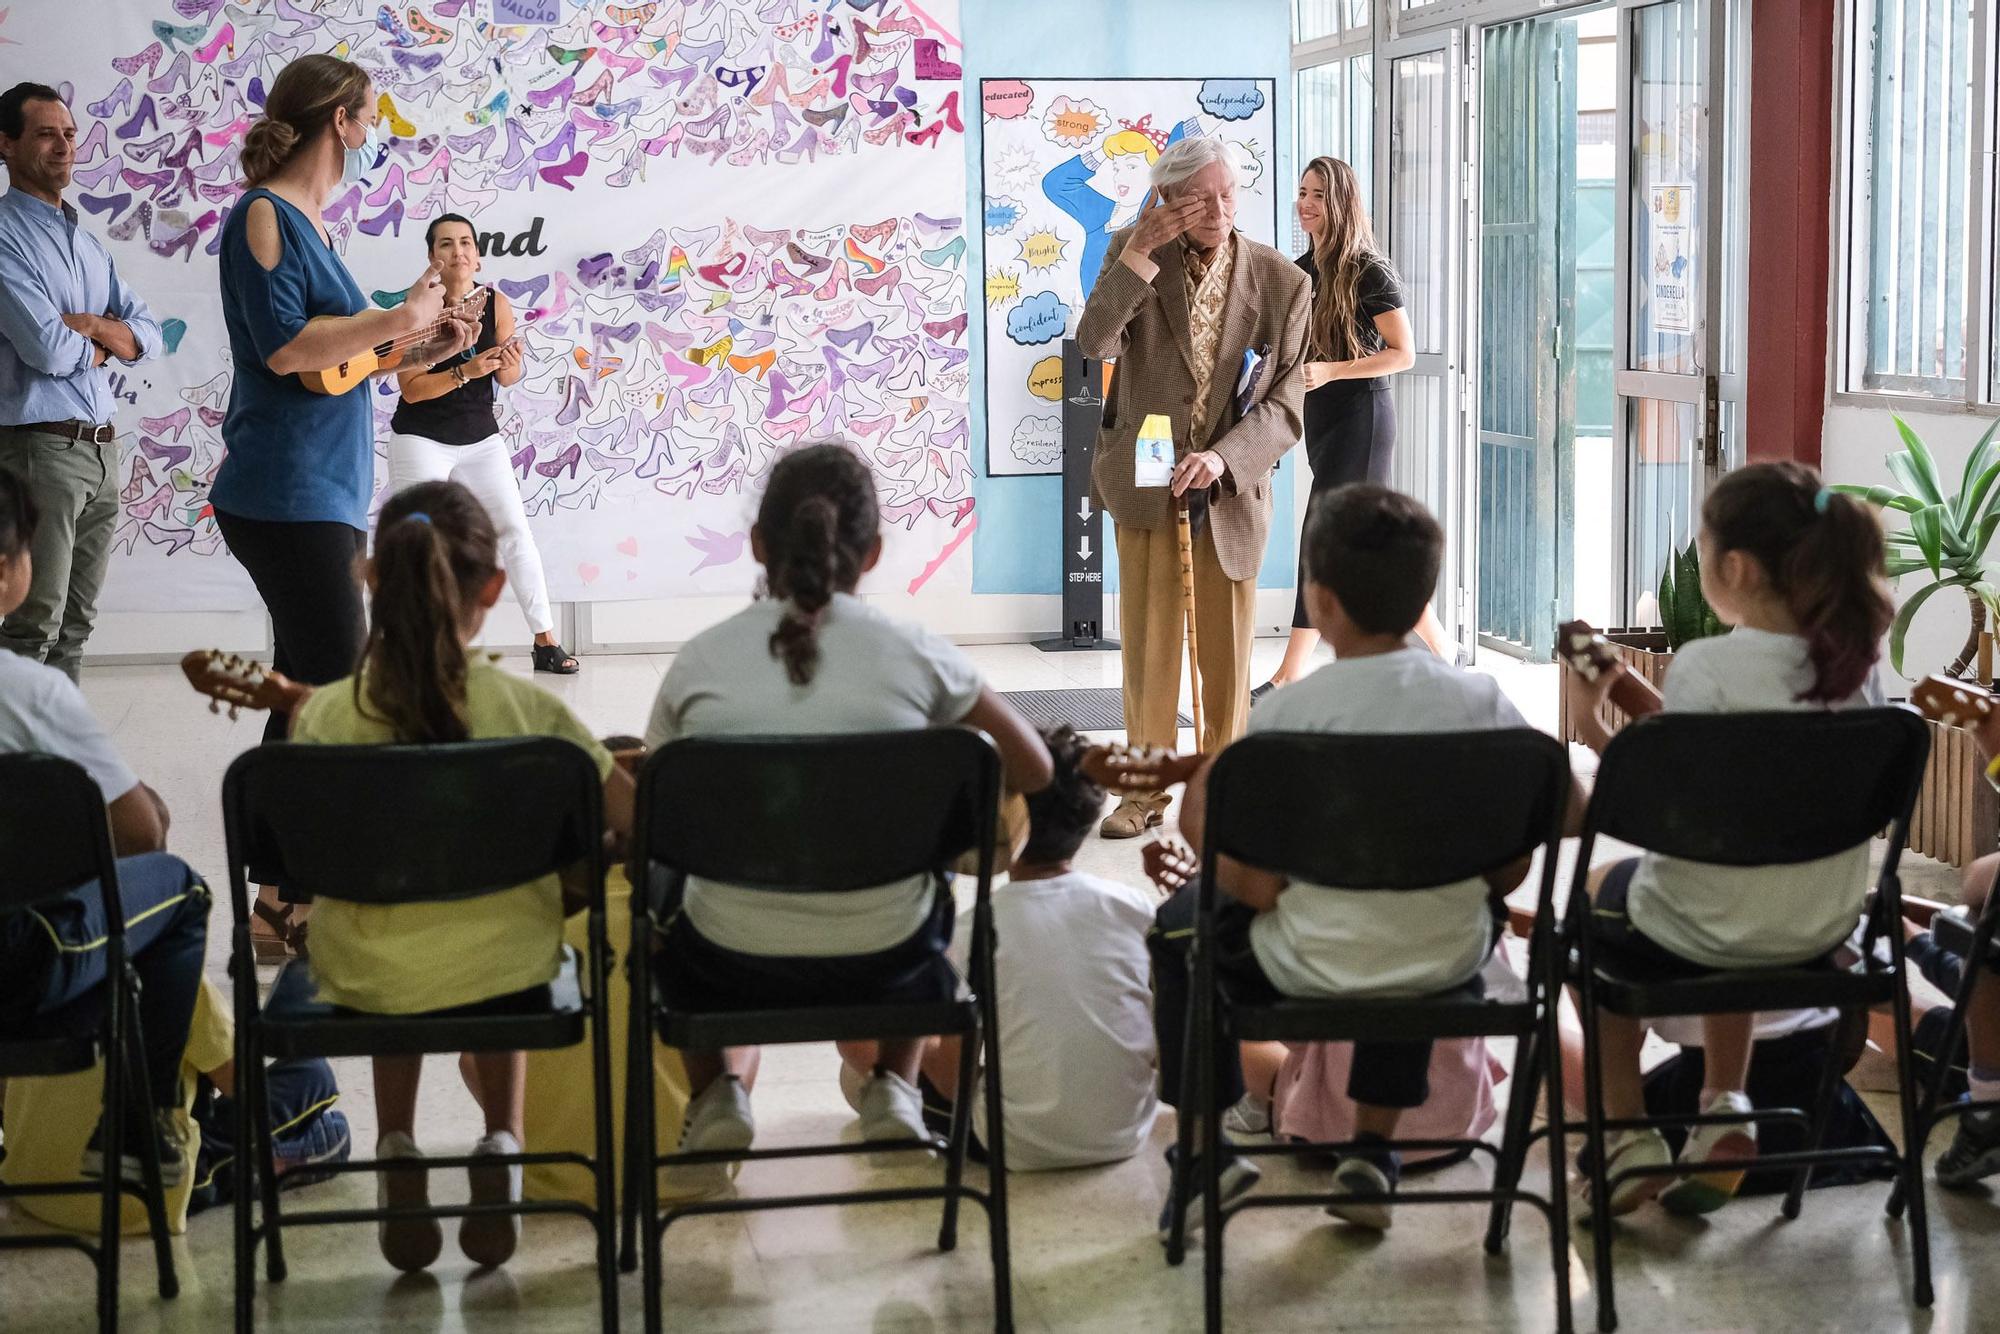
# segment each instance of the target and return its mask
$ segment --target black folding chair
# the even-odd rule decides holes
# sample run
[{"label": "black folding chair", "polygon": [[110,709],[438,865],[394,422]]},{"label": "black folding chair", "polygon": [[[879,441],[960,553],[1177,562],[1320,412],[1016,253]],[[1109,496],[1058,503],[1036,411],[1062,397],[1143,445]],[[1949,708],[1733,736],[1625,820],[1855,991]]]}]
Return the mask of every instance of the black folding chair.
[{"label": "black folding chair", "polygon": [[[1541,732],[1515,729],[1440,735],[1255,734],[1221,752],[1210,771],[1187,1040],[1167,1258],[1174,1265],[1184,1259],[1193,1125],[1202,1127],[1205,1327],[1222,1329],[1223,1231],[1232,1216],[1247,1209],[1362,1203],[1490,1205],[1486,1252],[1501,1253],[1516,1201],[1533,1205],[1549,1220],[1559,1330],[1570,1328],[1560,1059],[1554,986],[1555,854],[1572,785],[1566,750]],[[1396,1139],[1385,1146],[1399,1151],[1486,1153],[1495,1162],[1492,1186],[1484,1190],[1403,1190],[1376,1196],[1257,1192],[1223,1207],[1219,1198],[1222,1150],[1215,1032],[1222,1023],[1237,1041],[1287,1042],[1512,1037],[1519,1042],[1506,1125],[1499,1146],[1472,1138]],[[1435,995],[1387,998],[1255,998],[1234,995],[1216,967],[1217,865],[1222,856],[1290,878],[1289,894],[1321,892],[1311,886],[1384,893],[1419,892],[1497,872],[1541,850],[1543,861],[1524,1000],[1487,999],[1475,983]],[[1550,1141],[1551,1187],[1546,1197],[1519,1189],[1526,1152],[1545,1133]],[[1351,1142],[1231,1145],[1241,1155],[1324,1154],[1358,1147]],[[1550,1087],[1547,1130],[1531,1129],[1538,1089],[1546,1077]]]},{"label": "black folding chair", "polygon": [[[1656,716],[1625,727],[1604,751],[1582,837],[1563,930],[1584,1033],[1586,1098],[1599,1330],[1616,1329],[1609,1192],[1630,1176],[1687,1176],[1704,1169],[1698,1160],[1605,1172],[1606,1132],[1649,1127],[1788,1121],[1806,1130],[1811,1149],[1758,1156],[1756,1169],[1796,1169],[1781,1213],[1797,1218],[1813,1166],[1836,1163],[1876,1163],[1895,1168],[1909,1197],[1915,1304],[1928,1307],[1932,1299],[1928,1233],[1922,1185],[1922,1136],[1911,1064],[1898,866],[1930,742],[1920,716],[1904,708],[1754,714]],[[1905,1146],[1901,1155],[1884,1146],[1820,1149],[1842,1074],[1838,1062],[1827,1061],[1813,1108],[1607,1119],[1603,1108],[1596,1016],[1605,1011],[1635,1019],[1828,1007],[1846,1010],[1892,1003],[1897,1027],[1896,1055]],[[1795,966],[1722,970],[1671,966],[1592,939],[1586,886],[1594,840],[1601,835],[1682,860],[1734,867],[1798,865],[1864,845],[1887,829],[1887,848],[1868,916],[1861,961],[1850,970],[1828,958]],[[1876,944],[1886,937],[1889,962],[1876,958]],[[1901,1191],[1888,1212],[1900,1213]]]},{"label": "black folding chair", "polygon": [[[602,1329],[615,1332],[618,1316],[601,782],[595,766],[577,745],[553,738],[521,738],[426,746],[337,746],[269,744],[239,756],[225,776],[222,796],[235,917],[231,966],[236,1001],[237,1141],[247,1165],[235,1197],[236,1323],[241,1332],[252,1328],[255,1247],[264,1242],[269,1282],[285,1279],[282,1228],[412,1218],[571,1213],[595,1226]],[[596,1207],[568,1201],[280,1211],[264,1077],[265,1059],[556,1049],[583,1042],[587,1029],[592,1048],[596,1153],[530,1152],[507,1156],[427,1157],[427,1170],[569,1162],[594,1172]],[[319,999],[305,960],[284,965],[261,1009],[249,940],[252,883],[282,884],[294,894],[374,905],[470,900],[580,865],[588,888],[587,953],[581,961],[565,946],[560,974],[542,989],[448,1012],[381,1015],[338,1008]],[[314,1170],[379,1173],[393,1165],[366,1159]],[[261,1196],[261,1222],[252,1221],[252,1191]]]},{"label": "black folding chair", "polygon": [[[628,1187],[623,1263],[634,1268],[640,1216],[644,1218],[644,1309],[648,1334],[661,1329],[661,1246],[666,1228],[683,1217],[769,1209],[941,1199],[940,1251],[955,1249],[959,1200],[977,1201],[988,1213],[997,1331],[1012,1331],[1003,1117],[991,1114],[985,1137],[990,1185],[984,1192],[962,1183],[982,1033],[986,1107],[1004,1107],[994,1002],[994,938],[990,899],[1000,778],[999,756],[986,735],[966,727],[869,734],[684,740],[664,746],[648,760],[640,777],[633,857],[650,883],[658,867],[662,900],[634,885],[630,1070],[647,1070],[655,1032],[670,1048],[693,1049],[956,1034],[963,1038],[951,1136],[894,1143],[873,1142],[657,1155],[653,1084],[637,1075],[628,1080]],[[798,1009],[704,1012],[672,1006],[660,988],[647,947],[663,909],[675,911],[688,876],[770,891],[836,895],[940,870],[970,850],[978,854],[970,989],[937,1003],[866,1003]],[[940,1152],[945,1158],[944,1184],[695,1201],[659,1210],[657,1168],[900,1150]]]},{"label": "black folding chair", "polygon": [[[0,754],[0,855],[0,915],[25,909],[95,881],[103,898],[106,918],[106,988],[95,1032],[77,1033],[35,1024],[0,1035],[0,1080],[61,1075],[88,1070],[104,1058],[101,1141],[107,1155],[101,1180],[0,1186],[0,1198],[98,1194],[102,1206],[96,1239],[65,1233],[0,1235],[0,1250],[70,1248],[84,1252],[96,1266],[98,1324],[103,1332],[117,1329],[123,1192],[137,1194],[145,1205],[154,1246],[160,1296],[171,1300],[180,1290],[171,1252],[157,1144],[145,1079],[138,979],[127,958],[123,909],[104,796],[85,770],[69,759],[38,753]],[[138,1119],[142,1185],[126,1184],[121,1170],[125,1117]]]}]

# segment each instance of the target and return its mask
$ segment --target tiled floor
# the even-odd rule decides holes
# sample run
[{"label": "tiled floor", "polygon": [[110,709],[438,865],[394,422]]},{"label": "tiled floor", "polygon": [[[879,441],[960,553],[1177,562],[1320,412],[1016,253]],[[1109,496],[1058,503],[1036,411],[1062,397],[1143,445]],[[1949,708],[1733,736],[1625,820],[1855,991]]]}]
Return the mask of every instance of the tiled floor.
[{"label": "tiled floor", "polygon": [[[1742,1201],[1704,1223],[1674,1222],[1652,1209],[1621,1230],[1618,1254],[1624,1330],[1982,1330],[2000,1325],[1987,1309],[2000,1294],[2000,1254],[1989,1244],[2000,1215],[1985,1195],[1933,1197],[1937,1304],[1927,1315],[1907,1307],[1907,1230],[1881,1218],[1882,1187],[1814,1192],[1800,1221],[1782,1223],[1772,1202]],[[991,1328],[985,1225],[971,1209],[955,1254],[934,1252],[935,1218],[928,1206],[877,1206],[687,1221],[671,1231],[664,1290],[671,1330],[945,1331]],[[1388,1236],[1368,1238],[1310,1212],[1253,1212],[1229,1230],[1229,1317],[1238,1329],[1540,1330],[1553,1324],[1546,1233],[1533,1213],[1521,1214],[1507,1255],[1490,1259],[1480,1250],[1477,1208],[1404,1209]],[[451,1245],[430,1275],[399,1279],[381,1262],[368,1228],[318,1228],[289,1236],[291,1278],[259,1289],[262,1326],[284,1330],[551,1331],[596,1327],[589,1233],[577,1221],[531,1220],[521,1254],[502,1272],[476,1274]],[[1152,1228],[1166,1176],[1157,1152],[1119,1165],[1073,1172],[1016,1175],[1012,1183],[1016,1326],[1023,1330],[1190,1330],[1200,1327],[1199,1252],[1179,1271],[1165,1268]],[[215,795],[228,760],[255,740],[257,721],[212,718],[168,667],[91,670],[85,689],[129,761],[173,806],[175,851],[220,878],[224,860]],[[227,1214],[207,1213],[176,1244],[185,1290],[172,1304],[153,1298],[144,1247],[126,1247],[125,1328],[182,1332],[221,1330],[229,1323],[231,1267]],[[763,1139],[776,1144],[853,1133],[827,1047],[771,1050],[755,1097]],[[71,1254],[0,1254],[0,1329],[40,1333],[92,1327],[89,1268]],[[550,683],[600,732],[639,731],[668,657],[592,657],[579,677]],[[1043,655],[1023,645],[971,651],[997,689],[1118,684],[1116,654]],[[422,1139],[434,1153],[464,1152],[478,1133],[476,1117],[447,1060],[433,1060],[426,1087]],[[807,1166],[762,1163],[744,1173],[743,1193],[922,1177],[921,1167],[882,1171],[847,1160]],[[1482,659],[1537,726],[1554,725],[1554,672],[1485,654]],[[374,1118],[365,1064],[337,1062],[358,1149],[372,1146]],[[1139,879],[1135,845],[1092,842],[1082,862],[1101,874]],[[1587,1235],[1579,1231],[1569,1252],[1580,1326],[1590,1324]],[[353,1177],[310,1189],[314,1204],[365,1201],[370,1188]],[[1949,869],[1920,863],[1910,874],[1912,892],[1949,894]],[[209,969],[221,978],[227,933],[219,907]],[[623,1280],[624,1325],[638,1329],[638,1283]],[[1254,656],[1260,673],[1275,665],[1279,644],[1261,640]],[[1459,1166],[1441,1184],[1475,1182],[1483,1169]],[[1276,1167],[1266,1179],[1280,1186],[1299,1174]]]}]

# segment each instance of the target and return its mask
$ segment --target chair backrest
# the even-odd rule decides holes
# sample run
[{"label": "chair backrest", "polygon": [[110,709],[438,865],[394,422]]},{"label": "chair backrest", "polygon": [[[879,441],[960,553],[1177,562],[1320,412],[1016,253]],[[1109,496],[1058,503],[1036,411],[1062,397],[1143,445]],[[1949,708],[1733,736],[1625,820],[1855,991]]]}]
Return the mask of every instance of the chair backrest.
[{"label": "chair backrest", "polygon": [[[282,885],[288,893],[374,904],[465,899],[528,882],[578,862],[602,864],[602,784],[595,765],[583,749],[564,739],[531,736],[435,745],[332,746],[278,743],[247,751],[230,766],[223,784],[225,830],[233,878]],[[247,909],[239,892],[238,916]]]},{"label": "chair backrest", "polygon": [[1205,833],[1210,850],[1293,879],[1342,889],[1415,890],[1460,882],[1508,865],[1558,837],[1571,785],[1567,753],[1561,744],[1543,733],[1524,728],[1441,734],[1345,734],[1259,732],[1233,743],[1217,757],[1208,779]]},{"label": "chair backrest", "polygon": [[1657,715],[1624,727],[1605,748],[1588,815],[1591,832],[1681,859],[1720,865],[1759,866],[1813,861],[1860,845],[1908,819],[1928,759],[1929,728],[1914,711],[1897,707],[1833,711]]},{"label": "chair backrest", "polygon": [[999,754],[986,734],[964,726],[861,734],[690,738],[670,743],[651,755],[640,774],[636,844],[642,857],[675,873],[766,890],[806,893],[852,891],[939,869],[968,850],[991,846],[1000,790]]},{"label": "chair backrest", "polygon": [[[76,762],[47,753],[0,753],[0,851],[0,912],[20,908],[67,892],[93,880],[115,889],[116,869],[105,799],[95,780]],[[110,930],[123,933],[122,906],[117,892],[103,895]]]}]

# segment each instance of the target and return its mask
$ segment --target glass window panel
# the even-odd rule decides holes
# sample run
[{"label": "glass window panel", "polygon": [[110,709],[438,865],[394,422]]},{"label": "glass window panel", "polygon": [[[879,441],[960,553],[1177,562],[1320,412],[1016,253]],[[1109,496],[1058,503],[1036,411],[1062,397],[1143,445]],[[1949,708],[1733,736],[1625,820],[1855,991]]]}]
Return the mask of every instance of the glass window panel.
[{"label": "glass window panel", "polygon": [[1970,121],[1973,0],[1856,0],[1855,127],[1850,152],[1850,289],[1859,307],[1850,319],[1846,387],[1859,390],[1937,394],[1962,392],[1967,371],[1967,222],[1973,159]]},{"label": "glass window panel", "polygon": [[1405,303],[1414,327],[1415,351],[1438,354],[1444,349],[1447,272],[1447,217],[1452,163],[1448,160],[1449,68],[1442,51],[1398,59],[1392,65],[1390,256],[1403,279]]},{"label": "glass window panel", "polygon": [[1699,82],[1698,6],[1677,1],[1640,9],[1633,18],[1632,118],[1636,143],[1633,162],[1632,233],[1631,368],[1643,371],[1688,374],[1700,372],[1699,335],[1705,312],[1705,261],[1701,224],[1705,110]]},{"label": "glass window panel", "polygon": [[1628,400],[1633,444],[1628,479],[1629,520],[1627,526],[1630,583],[1626,604],[1634,608],[1635,624],[1659,625],[1657,590],[1669,556],[1685,547],[1694,535],[1692,492],[1699,453],[1700,411],[1694,404],[1636,398]]},{"label": "glass window panel", "polygon": [[[1372,207],[1373,94],[1372,85],[1372,58],[1365,54],[1299,70],[1295,79],[1295,101],[1298,127],[1297,162],[1302,166],[1316,156],[1326,155],[1346,160],[1359,175],[1364,204]],[[1289,227],[1294,251],[1303,251],[1308,243],[1293,214]]]},{"label": "glass window panel", "polygon": [[1304,43],[1336,36],[1340,33],[1350,0],[1294,0],[1295,42]]},{"label": "glass window panel", "polygon": [[1422,501],[1445,526],[1448,546],[1434,602],[1447,627],[1453,626],[1452,609],[1445,603],[1449,590],[1455,587],[1456,554],[1450,549],[1458,540],[1456,525],[1449,520],[1449,461],[1446,454],[1451,436],[1445,410],[1445,383],[1441,377],[1411,371],[1389,378],[1395,405],[1399,445],[1393,452],[1389,486]]}]

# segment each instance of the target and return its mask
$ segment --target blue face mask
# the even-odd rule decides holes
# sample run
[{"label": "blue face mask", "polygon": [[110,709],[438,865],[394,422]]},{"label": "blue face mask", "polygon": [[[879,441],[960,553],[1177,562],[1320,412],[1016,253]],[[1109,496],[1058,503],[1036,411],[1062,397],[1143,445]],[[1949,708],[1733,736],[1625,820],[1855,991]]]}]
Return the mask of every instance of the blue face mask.
[{"label": "blue face mask", "polygon": [[367,127],[363,144],[359,148],[346,148],[343,172],[343,183],[357,183],[374,166],[379,153],[379,144],[376,125],[371,124]]}]

